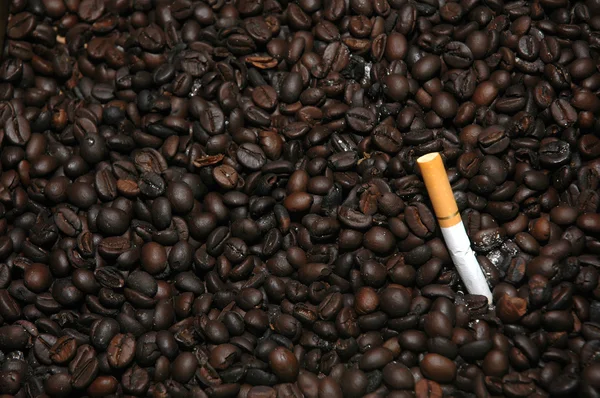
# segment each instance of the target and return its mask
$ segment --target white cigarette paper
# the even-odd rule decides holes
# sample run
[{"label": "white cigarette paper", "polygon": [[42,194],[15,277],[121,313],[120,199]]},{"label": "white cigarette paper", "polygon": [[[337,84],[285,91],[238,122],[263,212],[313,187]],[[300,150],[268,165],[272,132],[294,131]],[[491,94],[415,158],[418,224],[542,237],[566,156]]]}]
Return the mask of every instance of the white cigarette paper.
[{"label": "white cigarette paper", "polygon": [[469,294],[484,295],[490,304],[492,301],[492,294],[489,288],[485,277],[471,248],[470,242],[460,215],[441,157],[438,153],[431,153],[420,157],[417,161],[421,170],[426,187],[447,246],[454,264]]},{"label": "white cigarette paper", "polygon": [[468,292],[472,294],[482,295],[487,297],[489,303],[492,303],[492,294],[488,286],[487,281],[483,273],[474,253],[471,248],[469,239],[466,232],[464,225],[462,221],[455,225],[447,228],[441,228],[442,234],[447,245],[453,262]]}]

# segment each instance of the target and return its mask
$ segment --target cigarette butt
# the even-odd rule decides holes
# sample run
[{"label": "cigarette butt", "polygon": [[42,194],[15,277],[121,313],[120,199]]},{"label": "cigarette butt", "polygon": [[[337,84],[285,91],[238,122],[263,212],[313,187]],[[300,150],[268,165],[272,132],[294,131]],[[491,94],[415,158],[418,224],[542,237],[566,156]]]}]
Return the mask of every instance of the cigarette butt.
[{"label": "cigarette butt", "polygon": [[492,303],[492,295],[484,275],[471,248],[470,242],[460,215],[441,157],[439,153],[430,153],[417,159],[426,187],[447,246],[454,264],[463,282],[469,293],[486,296],[489,302]]},{"label": "cigarette butt", "polygon": [[423,178],[439,223],[441,228],[450,227],[457,224],[461,221],[459,212],[447,175],[443,162],[439,153],[431,153],[416,159],[422,172]]}]

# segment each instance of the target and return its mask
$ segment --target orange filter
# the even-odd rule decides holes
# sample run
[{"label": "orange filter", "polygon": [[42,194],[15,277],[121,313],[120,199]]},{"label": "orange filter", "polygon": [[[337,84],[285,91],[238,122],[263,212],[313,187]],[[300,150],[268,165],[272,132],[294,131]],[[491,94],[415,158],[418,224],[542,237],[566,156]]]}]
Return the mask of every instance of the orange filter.
[{"label": "orange filter", "polygon": [[459,212],[447,175],[441,156],[437,152],[422,156],[417,159],[427,190],[439,223],[442,228],[447,228],[455,225],[462,221]]}]

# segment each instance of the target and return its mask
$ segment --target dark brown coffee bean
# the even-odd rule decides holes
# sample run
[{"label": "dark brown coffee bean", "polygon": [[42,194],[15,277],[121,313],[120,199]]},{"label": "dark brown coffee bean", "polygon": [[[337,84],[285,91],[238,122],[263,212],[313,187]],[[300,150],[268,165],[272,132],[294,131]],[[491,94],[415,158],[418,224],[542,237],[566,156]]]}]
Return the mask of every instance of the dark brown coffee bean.
[{"label": "dark brown coffee bean", "polygon": [[246,143],[241,145],[237,152],[237,158],[240,163],[244,166],[252,170],[257,170],[263,167],[266,161],[266,158],[261,148],[254,144]]},{"label": "dark brown coffee bean", "polygon": [[199,118],[201,127],[207,134],[212,135],[217,135],[222,133],[224,129],[225,124],[224,115],[220,109],[216,107],[208,107],[207,109],[201,112]]},{"label": "dark brown coffee bean", "polygon": [[503,383],[502,387],[505,394],[513,396],[525,396],[530,394],[534,391],[534,387],[533,380],[521,374],[517,373],[512,373],[503,377],[502,381]]},{"label": "dark brown coffee bean", "polygon": [[424,376],[437,382],[446,383],[453,381],[456,375],[456,365],[450,360],[438,354],[433,354],[432,353],[424,355],[426,356],[420,361],[420,368]]},{"label": "dark brown coffee bean", "polygon": [[222,188],[227,189],[232,189],[236,187],[238,182],[238,174],[236,170],[230,166],[226,165],[221,165],[213,169],[213,176],[215,180]]},{"label": "dark brown coffee bean", "polygon": [[505,132],[503,128],[499,126],[491,126],[486,129],[479,135],[478,142],[481,149],[484,153],[492,155],[499,154],[507,149],[510,141]]},{"label": "dark brown coffee bean", "polygon": [[369,371],[381,368],[390,362],[393,358],[393,353],[386,348],[382,347],[376,347],[364,353],[359,363],[359,368],[364,371]]},{"label": "dark brown coffee bean", "polygon": [[127,371],[124,374],[121,381],[122,385],[124,391],[131,394],[143,394],[149,388],[150,384],[150,376],[146,370],[135,365],[127,369]]},{"label": "dark brown coffee bean", "polygon": [[52,347],[50,351],[50,359],[55,363],[60,364],[64,364],[69,362],[76,354],[77,344],[74,338],[68,336],[60,337]]},{"label": "dark brown coffee bean", "polygon": [[135,351],[135,339],[133,335],[129,334],[118,334],[113,337],[108,346],[107,351],[107,358],[110,366],[116,369],[121,369],[130,364],[134,357]]},{"label": "dark brown coffee bean", "polygon": [[540,58],[546,63],[550,63],[554,62],[558,60],[560,56],[560,45],[556,37],[551,36],[543,38],[540,43]]},{"label": "dark brown coffee bean", "polygon": [[83,345],[78,348],[75,356],[69,364],[69,370],[72,375],[72,384],[75,389],[83,389],[90,385],[97,375],[99,371],[98,359],[96,358],[96,354],[92,347],[88,345]]},{"label": "dark brown coffee bean", "polygon": [[369,132],[374,128],[377,121],[375,116],[372,112],[367,109],[363,108],[351,108],[346,114],[346,119],[349,126],[355,131],[361,134],[364,134]]},{"label": "dark brown coffee bean", "polygon": [[273,371],[281,381],[287,382],[291,382],[297,379],[299,369],[297,360],[292,352],[282,347],[276,347],[269,355],[269,363]]},{"label": "dark brown coffee bean", "polygon": [[554,119],[559,125],[563,127],[567,127],[575,123],[577,116],[575,109],[566,101],[562,99],[558,99],[553,102],[550,108],[552,115]]},{"label": "dark brown coffee bean", "polygon": [[112,258],[116,259],[120,255],[122,254],[130,248],[130,242],[126,238],[118,237],[109,237],[101,240],[97,248],[99,254],[104,257],[108,258]]},{"label": "dark brown coffee bean", "polygon": [[457,112],[458,108],[458,103],[450,93],[445,92],[441,92],[434,96],[432,99],[431,105],[434,112],[439,116],[443,118],[451,118],[455,116]]},{"label": "dark brown coffee bean", "polygon": [[0,327],[0,346],[3,351],[8,351],[21,350],[25,348],[29,341],[30,337],[27,332],[22,326],[18,325],[7,325]]},{"label": "dark brown coffee bean", "polygon": [[408,206],[405,210],[406,217],[405,220],[410,229],[419,237],[429,237],[435,230],[435,220],[430,210],[425,206],[419,203],[418,203],[413,206]]},{"label": "dark brown coffee bean", "polygon": [[282,83],[282,87],[286,89],[281,91],[280,96],[281,100],[287,103],[293,103],[298,100],[303,88],[302,76],[296,72],[290,72],[285,78]]},{"label": "dark brown coffee bean", "polygon": [[451,320],[442,313],[437,311],[433,311],[425,316],[424,325],[425,331],[429,337],[444,337],[449,338],[451,337],[452,325]]},{"label": "dark brown coffee bean", "polygon": [[195,373],[198,367],[198,362],[196,358],[192,353],[188,352],[181,352],[173,362],[172,369],[175,380],[181,383],[187,383]]},{"label": "dark brown coffee bean", "polygon": [[5,123],[5,127],[6,137],[11,144],[21,146],[26,145],[31,137],[31,132],[30,128],[29,123],[24,117],[20,116],[14,116]]},{"label": "dark brown coffee bean", "polygon": [[10,294],[7,290],[2,290],[0,293],[0,315],[2,315],[4,319],[11,320],[18,320],[21,316],[21,309],[18,304]]},{"label": "dark brown coffee bean", "polygon": [[505,295],[498,301],[497,308],[498,317],[504,322],[509,323],[513,323],[517,321],[526,313],[527,309],[527,304],[525,300],[517,297],[510,297]]},{"label": "dark brown coffee bean", "polygon": [[373,130],[372,134],[373,138],[373,142],[382,150],[386,152],[393,153],[397,153],[402,147],[403,141],[400,132],[396,129],[390,126],[382,124],[378,126]]},{"label": "dark brown coffee bean", "polygon": [[415,393],[417,398],[438,398],[443,396],[443,392],[441,386],[437,382],[430,380],[425,379],[421,379],[416,383],[415,388]]},{"label": "dark brown coffee bean", "polygon": [[411,70],[413,76],[417,79],[422,81],[426,81],[432,78],[436,74],[437,74],[441,66],[441,62],[439,57],[434,55],[426,55],[423,57],[414,64]]},{"label": "dark brown coffee bean", "polygon": [[465,68],[470,67],[474,60],[474,56],[471,50],[468,45],[458,41],[454,41],[449,43],[445,46],[445,50],[443,54],[443,58],[446,64],[453,68]]},{"label": "dark brown coffee bean", "polygon": [[380,254],[390,253],[394,249],[396,242],[394,235],[388,230],[384,228],[380,227],[373,227],[364,234],[363,243],[365,247],[374,252]]},{"label": "dark brown coffee bean", "polygon": [[313,196],[307,193],[303,192],[296,192],[287,196],[284,202],[284,205],[287,210],[291,212],[300,212],[305,211],[309,209],[313,202]]},{"label": "dark brown coffee bean", "polygon": [[115,377],[111,376],[98,376],[88,387],[86,391],[90,396],[95,397],[99,397],[104,396],[115,393],[119,385],[118,381]]},{"label": "dark brown coffee bean", "polygon": [[65,373],[59,373],[52,375],[47,379],[45,380],[44,385],[45,391],[49,394],[60,396],[68,396],[71,391],[71,376]]},{"label": "dark brown coffee bean", "polygon": [[270,86],[264,85],[265,86],[260,86],[254,89],[252,93],[252,99],[256,105],[264,109],[269,110],[273,110],[277,105],[277,94],[275,90]]},{"label": "dark brown coffee bean", "polygon": [[99,198],[104,201],[110,201],[116,199],[118,194],[117,189],[117,182],[115,178],[111,172],[107,169],[102,169],[96,173],[95,180],[95,184],[98,195]]},{"label": "dark brown coffee bean", "polygon": [[541,145],[539,149],[540,161],[544,166],[553,168],[554,167],[558,167],[566,163],[570,159],[571,155],[570,149],[567,143],[559,140],[550,141]]}]

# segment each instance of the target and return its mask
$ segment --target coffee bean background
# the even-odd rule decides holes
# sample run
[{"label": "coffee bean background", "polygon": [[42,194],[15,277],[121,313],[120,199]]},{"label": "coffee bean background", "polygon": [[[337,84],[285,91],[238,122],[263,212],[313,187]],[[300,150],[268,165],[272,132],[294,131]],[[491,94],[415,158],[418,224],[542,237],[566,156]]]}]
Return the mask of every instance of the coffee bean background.
[{"label": "coffee bean background", "polygon": [[[6,32],[0,70],[0,395],[20,397],[392,397],[600,397],[600,0],[232,0],[9,0],[9,19],[0,29]],[[440,152],[476,256],[493,290],[494,304],[489,308],[484,297],[468,295],[454,269],[415,161],[429,152]]]}]

